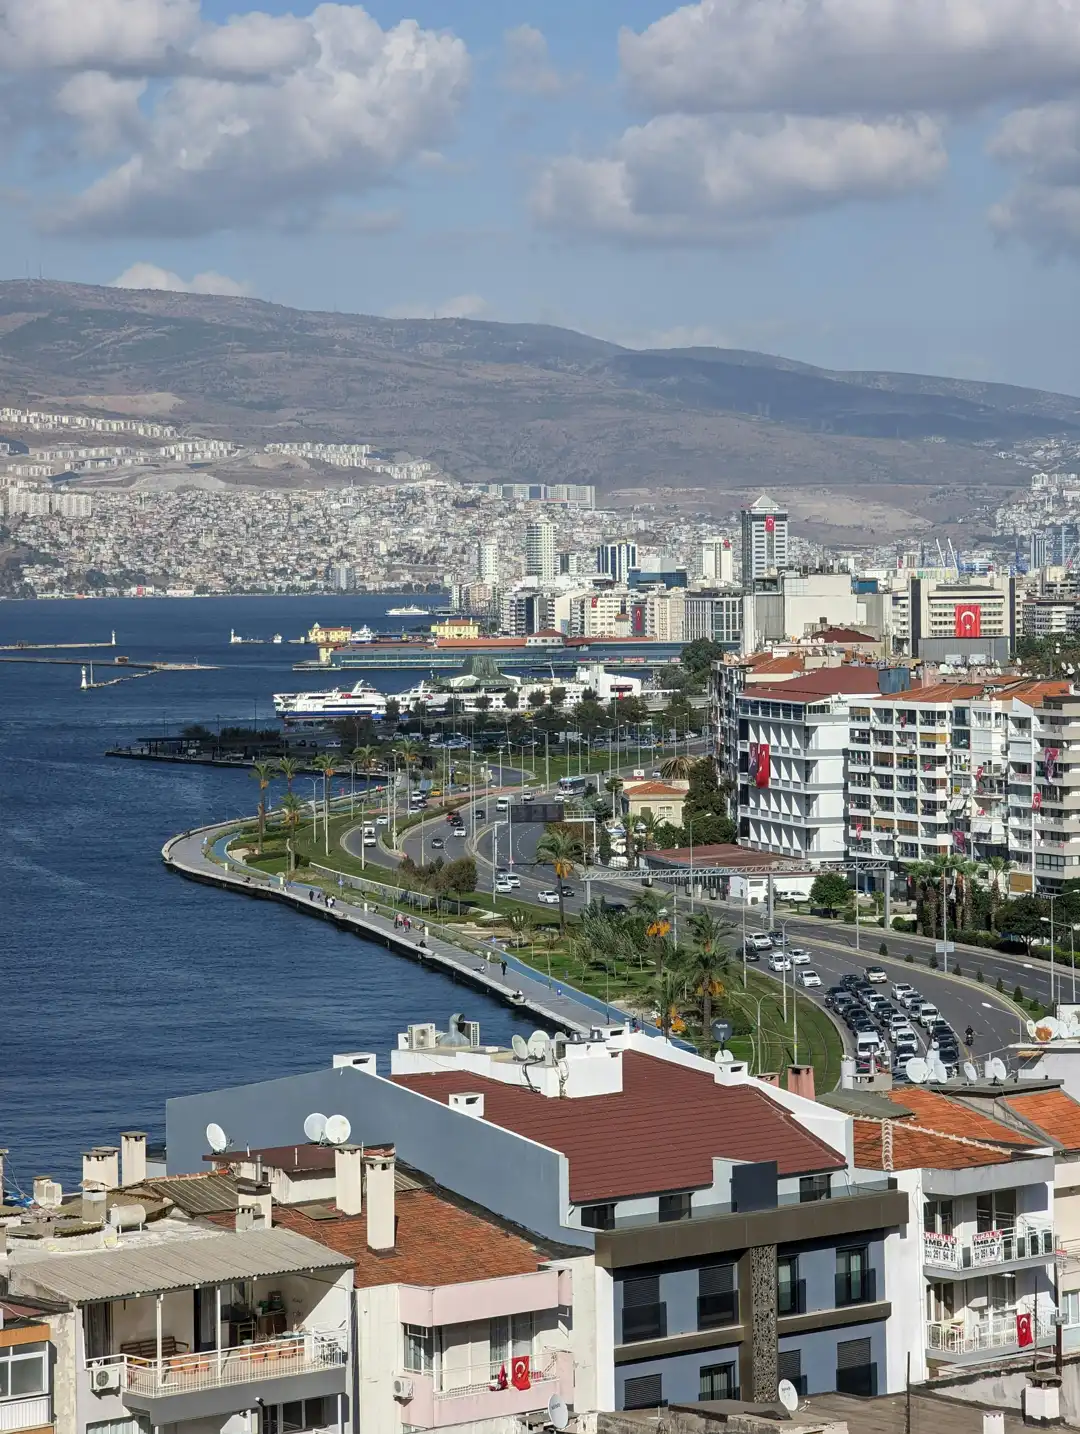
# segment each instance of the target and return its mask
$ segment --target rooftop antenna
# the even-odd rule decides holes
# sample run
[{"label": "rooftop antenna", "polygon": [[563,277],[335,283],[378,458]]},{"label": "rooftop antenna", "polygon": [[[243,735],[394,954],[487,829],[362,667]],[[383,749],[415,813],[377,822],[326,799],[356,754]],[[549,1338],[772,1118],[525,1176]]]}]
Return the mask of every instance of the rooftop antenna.
[{"label": "rooftop antenna", "polygon": [[798,1409],[799,1397],[795,1386],[788,1378],[780,1381],[777,1390],[779,1400],[785,1409],[791,1414]]},{"label": "rooftop antenna", "polygon": [[312,1112],[305,1118],[303,1126],[304,1132],[308,1140],[314,1143],[323,1143],[326,1132],[327,1118],[322,1113]]},{"label": "rooftop antenna", "polygon": [[514,1034],[512,1038],[512,1049],[515,1059],[523,1061],[529,1058],[529,1048],[527,1043],[523,1037],[519,1034]]},{"label": "rooftop antenna", "polygon": [[549,1047],[549,1038],[544,1031],[538,1030],[532,1033],[527,1043],[527,1053],[531,1058],[541,1060],[546,1057]]},{"label": "rooftop antenna", "polygon": [[1007,1079],[1007,1069],[1003,1060],[999,1057],[994,1057],[990,1063],[990,1072],[992,1079],[999,1081]]},{"label": "rooftop antenna", "polygon": [[340,1146],[347,1143],[351,1135],[351,1124],[346,1116],[340,1114],[334,1114],[325,1120],[324,1135],[325,1142],[333,1146]]},{"label": "rooftop antenna", "polygon": [[917,1056],[909,1059],[905,1065],[905,1074],[910,1082],[917,1085],[925,1082],[930,1074],[930,1069],[925,1060]]},{"label": "rooftop antenna", "polygon": [[978,1074],[977,1067],[970,1061],[966,1061],[963,1066],[963,1073],[966,1080],[970,1083],[975,1083],[978,1079]]},{"label": "rooftop antenna", "polygon": [[207,1142],[212,1152],[218,1154],[225,1152],[229,1148],[230,1141],[225,1131],[219,1124],[212,1122],[207,1125],[205,1133]]},{"label": "rooftop antenna", "polygon": [[569,1413],[567,1404],[559,1394],[555,1393],[549,1399],[547,1405],[548,1420],[556,1431],[565,1431],[569,1422]]}]

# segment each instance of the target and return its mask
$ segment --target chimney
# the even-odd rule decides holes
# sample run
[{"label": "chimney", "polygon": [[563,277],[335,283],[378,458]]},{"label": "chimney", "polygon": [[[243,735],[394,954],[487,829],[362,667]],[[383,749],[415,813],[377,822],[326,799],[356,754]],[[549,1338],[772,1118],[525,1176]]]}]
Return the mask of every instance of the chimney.
[{"label": "chimney", "polygon": [[853,1058],[848,1057],[844,1057],[841,1062],[841,1088],[847,1090],[854,1089],[855,1084],[856,1064]]},{"label": "chimney", "polygon": [[104,1223],[106,1216],[106,1189],[104,1185],[99,1183],[84,1181],[82,1187],[81,1216],[83,1223]]},{"label": "chimney", "polygon": [[84,1184],[88,1182],[101,1185],[110,1190],[119,1188],[119,1148],[100,1146],[83,1153],[82,1179]]},{"label": "chimney", "polygon": [[765,1072],[758,1075],[758,1080],[764,1084],[779,1088],[780,1084],[779,1072]]},{"label": "chimney", "polygon": [[339,1212],[345,1215],[356,1216],[362,1214],[363,1204],[363,1149],[354,1145],[335,1146],[335,1203]]},{"label": "chimney", "polygon": [[139,1131],[121,1131],[121,1167],[122,1183],[124,1187],[141,1184],[146,1178],[147,1133]]},{"label": "chimney", "polygon": [[270,1186],[252,1181],[239,1180],[236,1185],[237,1195],[237,1206],[235,1227],[238,1232],[256,1229],[269,1229],[272,1225],[272,1198]]},{"label": "chimney", "polygon": [[376,1252],[393,1250],[396,1242],[395,1191],[395,1148],[391,1146],[367,1148],[363,1153],[367,1201],[367,1241],[369,1249]]},{"label": "chimney", "polygon": [[49,1176],[35,1176],[33,1183],[33,1195],[34,1203],[42,1207],[58,1207],[62,1201],[62,1187]]},{"label": "chimney", "polygon": [[449,1105],[451,1109],[482,1119],[484,1115],[484,1094],[477,1092],[456,1092],[450,1094]]},{"label": "chimney", "polygon": [[809,1065],[793,1066],[788,1069],[787,1087],[789,1092],[806,1098],[812,1101],[816,1099],[814,1071],[813,1067]]}]

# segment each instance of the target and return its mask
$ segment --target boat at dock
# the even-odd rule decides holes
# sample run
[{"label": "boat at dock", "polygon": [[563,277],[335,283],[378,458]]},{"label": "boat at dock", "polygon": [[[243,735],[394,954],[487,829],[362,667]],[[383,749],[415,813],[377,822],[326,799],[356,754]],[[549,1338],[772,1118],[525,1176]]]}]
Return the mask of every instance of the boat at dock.
[{"label": "boat at dock", "polygon": [[393,607],[386,610],[386,615],[394,617],[403,616],[428,616],[430,612],[426,608],[415,605],[408,605],[404,606]]},{"label": "boat at dock", "polygon": [[273,694],[275,713],[287,722],[325,722],[344,718],[365,717],[380,720],[386,717],[387,699],[385,695],[361,680],[351,689],[332,688],[328,690]]}]

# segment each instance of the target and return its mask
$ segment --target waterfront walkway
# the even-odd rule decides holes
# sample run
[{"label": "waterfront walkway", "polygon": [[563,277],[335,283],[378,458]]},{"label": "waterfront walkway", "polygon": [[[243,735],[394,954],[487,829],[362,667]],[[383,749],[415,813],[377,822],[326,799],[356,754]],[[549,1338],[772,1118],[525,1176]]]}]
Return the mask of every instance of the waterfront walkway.
[{"label": "waterfront walkway", "polygon": [[226,848],[236,835],[235,827],[214,826],[184,833],[167,841],[161,855],[167,866],[185,877],[257,899],[274,899],[347,929],[475,987],[513,1007],[529,1011],[549,1027],[585,1034],[596,1025],[626,1020],[625,1014],[586,994],[549,979],[491,941],[489,952],[478,942],[474,951],[444,939],[435,928],[428,931],[415,912],[410,911],[411,931],[394,924],[393,907],[342,888],[336,896],[300,883],[261,872],[227,854]]}]

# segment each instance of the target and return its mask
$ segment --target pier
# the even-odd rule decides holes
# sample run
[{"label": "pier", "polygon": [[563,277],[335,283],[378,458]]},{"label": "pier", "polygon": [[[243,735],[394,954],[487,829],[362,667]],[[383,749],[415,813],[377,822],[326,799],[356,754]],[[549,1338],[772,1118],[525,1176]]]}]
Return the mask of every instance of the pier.
[{"label": "pier", "polygon": [[13,644],[0,645],[0,652],[29,651],[62,651],[67,650],[82,651],[116,647],[116,635],[114,630],[111,634],[110,640],[106,642],[75,642],[41,643],[18,642]]}]

